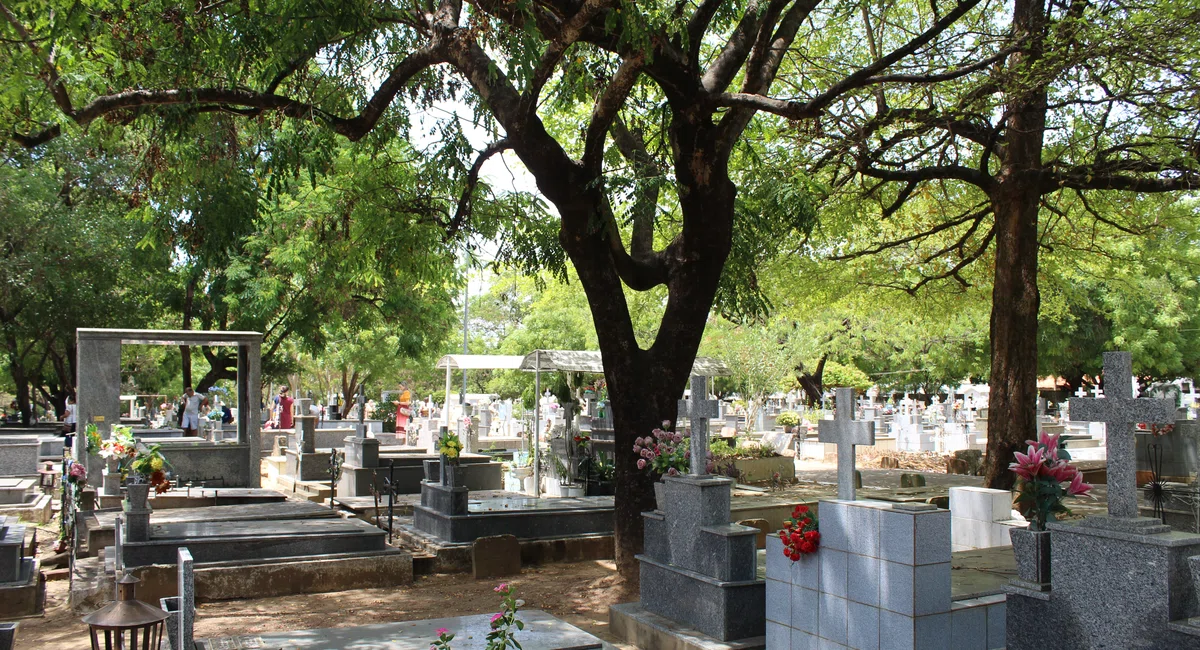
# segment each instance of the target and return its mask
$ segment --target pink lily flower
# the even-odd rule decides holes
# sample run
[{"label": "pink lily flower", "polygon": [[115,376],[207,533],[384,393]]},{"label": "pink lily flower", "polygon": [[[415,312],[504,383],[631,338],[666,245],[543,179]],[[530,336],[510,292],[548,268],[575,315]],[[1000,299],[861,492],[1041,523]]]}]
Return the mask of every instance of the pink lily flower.
[{"label": "pink lily flower", "polygon": [[1095,497],[1089,493],[1093,486],[1082,481],[1082,473],[1077,472],[1067,488],[1067,493],[1072,496],[1081,496],[1086,495]]}]

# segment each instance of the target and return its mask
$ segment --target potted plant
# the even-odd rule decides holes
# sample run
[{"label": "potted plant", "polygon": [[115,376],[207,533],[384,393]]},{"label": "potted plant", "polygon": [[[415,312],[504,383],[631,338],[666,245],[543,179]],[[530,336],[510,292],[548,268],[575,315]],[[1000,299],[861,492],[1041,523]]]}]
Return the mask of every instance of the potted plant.
[{"label": "potted plant", "polygon": [[776,424],[777,424],[783,427],[785,433],[792,433],[793,429],[801,423],[800,415],[794,411],[782,411],[776,418]]},{"label": "potted plant", "polygon": [[[664,506],[664,485],[660,479],[665,476],[677,476],[687,472],[690,466],[690,431],[676,432],[671,430],[672,425],[671,421],[663,420],[663,428],[655,428],[649,436],[635,438],[634,453],[640,456],[637,462],[638,469],[646,472],[658,480],[654,484],[657,504],[660,509]],[[713,472],[712,452],[708,452],[707,472]]]},{"label": "potted plant", "polygon": [[1092,486],[1083,482],[1081,473],[1070,462],[1070,454],[1059,446],[1059,436],[1042,432],[1037,441],[1027,441],[1028,449],[1026,453],[1015,453],[1016,462],[1008,466],[1018,477],[1016,502],[1029,522],[1029,529],[1014,528],[1010,531],[1020,579],[1043,588],[1050,584],[1050,532],[1046,528],[1047,523],[1055,520],[1057,515],[1070,513],[1063,500],[1068,496],[1082,496],[1088,494]]},{"label": "potted plant", "polygon": [[441,459],[442,472],[445,479],[445,484],[452,486],[459,486],[460,477],[458,471],[459,463],[463,449],[463,444],[457,434],[447,431],[439,438],[438,449]]}]

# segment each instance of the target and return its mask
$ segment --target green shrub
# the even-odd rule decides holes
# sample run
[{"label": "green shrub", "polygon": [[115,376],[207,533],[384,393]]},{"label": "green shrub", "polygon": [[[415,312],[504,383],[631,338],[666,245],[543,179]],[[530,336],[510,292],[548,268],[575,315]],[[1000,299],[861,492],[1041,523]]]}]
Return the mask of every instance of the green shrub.
[{"label": "green shrub", "polygon": [[787,427],[793,427],[799,425],[801,421],[800,415],[794,411],[782,411],[776,418],[776,424]]}]

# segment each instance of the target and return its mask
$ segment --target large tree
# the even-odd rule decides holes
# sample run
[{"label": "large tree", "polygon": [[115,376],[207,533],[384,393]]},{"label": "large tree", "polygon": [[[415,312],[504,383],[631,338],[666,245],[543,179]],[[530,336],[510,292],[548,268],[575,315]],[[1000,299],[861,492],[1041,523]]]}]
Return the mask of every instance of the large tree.
[{"label": "large tree", "polygon": [[[823,121],[817,141],[837,187],[858,189],[879,205],[878,238],[866,247],[834,254],[837,260],[890,251],[907,252],[907,268],[886,283],[915,295],[932,281],[947,280],[968,288],[971,265],[982,259],[990,260],[992,289],[988,486],[1010,488],[1014,477],[1006,470],[1013,453],[1033,437],[1038,363],[1039,251],[1064,231],[1107,224],[1134,234],[1155,223],[1155,214],[1116,214],[1098,207],[1111,192],[1155,193],[1194,189],[1200,181],[1196,66],[1200,59],[1195,40],[1196,8],[1186,3],[1131,4],[1117,1],[1016,0],[1009,11],[998,4],[955,26],[974,38],[929,46],[921,65],[897,68],[886,86],[844,97]],[[863,7],[858,25],[871,52],[908,37],[907,20],[941,10],[938,5],[912,2]],[[958,75],[942,75],[936,69],[939,61],[973,59]],[[889,224],[924,224],[922,228],[888,232]]]},{"label": "large tree", "polygon": [[[708,0],[692,3],[637,4],[621,0],[537,0],[526,3],[448,0],[401,4],[355,1],[315,6],[307,2],[210,3],[185,9],[167,1],[118,6],[44,1],[0,4],[7,25],[3,37],[23,47],[9,53],[2,121],[16,142],[32,148],[101,119],[136,123],[182,112],[224,112],[271,125],[284,115],[354,140],[379,139],[403,130],[415,110],[455,96],[473,106],[482,125],[500,136],[477,155],[448,229],[472,228],[471,191],[483,159],[512,149],[558,212],[556,248],[522,227],[507,231],[515,253],[540,265],[565,250],[588,297],[612,399],[618,449],[630,449],[634,438],[673,416],[715,298],[720,294],[752,306],[737,278],[721,282],[741,217],[731,161],[756,113],[765,109],[796,119],[814,119],[846,93],[887,80],[887,70],[937,41],[979,1],[964,0],[920,21],[909,39],[866,59],[837,79],[812,85],[827,53],[817,36],[824,27],[845,19],[843,5],[825,0]],[[640,512],[653,500],[648,478],[637,471],[632,452],[618,457],[616,511],[617,563],[622,574],[633,578],[642,535]],[[642,291],[665,285],[668,295],[657,335],[648,347],[639,346],[623,288]],[[772,97],[780,68],[789,57],[797,65],[788,86],[805,90],[804,99]],[[629,160],[636,168],[633,194],[608,182],[609,173]],[[317,132],[296,147],[322,146],[323,133]]]}]

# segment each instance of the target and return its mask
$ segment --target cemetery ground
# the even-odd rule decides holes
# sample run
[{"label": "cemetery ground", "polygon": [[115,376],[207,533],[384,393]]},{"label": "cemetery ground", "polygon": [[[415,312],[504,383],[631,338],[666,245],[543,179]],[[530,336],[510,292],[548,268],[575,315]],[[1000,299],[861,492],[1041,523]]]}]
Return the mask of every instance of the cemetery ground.
[{"label": "cemetery ground", "polygon": [[[492,589],[501,581],[513,584],[526,609],[540,609],[624,649],[609,630],[609,606],[638,600],[638,593],[620,582],[611,560],[525,566],[518,577],[476,581],[469,573],[419,575],[410,586],[386,589],[366,589],[243,600],[204,602],[197,605],[196,638],[420,620],[455,615],[489,614],[498,611],[499,599]],[[880,469],[878,458],[863,453],[858,461],[864,483],[858,498],[923,501],[945,497],[952,486],[982,486],[982,477],[944,473],[944,462],[935,454],[905,454],[900,469]],[[87,648],[86,627],[80,621],[80,615],[67,607],[68,579],[53,579],[48,582],[45,616],[22,621],[17,639],[18,647],[70,650]],[[736,491],[733,506],[778,501],[798,502],[837,497],[835,460],[796,460],[797,482],[775,487],[750,486]],[[984,581],[1008,579],[1012,572],[1012,551],[1006,548],[1002,554],[956,556],[954,571],[973,573]],[[1095,500],[1084,499],[1071,504],[1076,517],[1102,513],[1106,506],[1102,484]],[[900,488],[901,474],[919,473],[926,479],[924,487]],[[56,522],[39,527],[39,540],[54,539]],[[50,558],[50,544],[42,543],[39,555]]]}]

